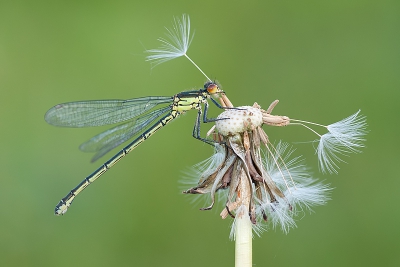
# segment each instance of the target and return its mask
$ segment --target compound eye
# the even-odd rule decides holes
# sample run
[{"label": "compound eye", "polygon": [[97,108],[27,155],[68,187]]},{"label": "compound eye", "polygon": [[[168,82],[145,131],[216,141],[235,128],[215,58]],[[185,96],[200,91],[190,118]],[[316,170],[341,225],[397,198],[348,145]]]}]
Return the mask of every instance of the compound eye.
[{"label": "compound eye", "polygon": [[208,85],[207,88],[207,92],[210,94],[214,94],[220,91],[218,85],[214,84],[216,83],[212,83]]}]

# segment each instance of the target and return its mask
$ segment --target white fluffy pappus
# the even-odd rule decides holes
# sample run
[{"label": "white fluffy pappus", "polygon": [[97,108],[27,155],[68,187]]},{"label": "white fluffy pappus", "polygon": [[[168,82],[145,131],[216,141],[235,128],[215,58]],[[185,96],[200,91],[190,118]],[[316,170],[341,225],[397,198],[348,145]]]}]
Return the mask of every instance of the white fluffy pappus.
[{"label": "white fluffy pappus", "polygon": [[171,29],[166,28],[167,32],[166,35],[168,39],[162,38],[157,39],[161,42],[161,47],[157,49],[152,49],[144,51],[150,54],[146,57],[146,61],[151,61],[153,66],[154,67],[162,63],[185,55],[189,47],[194,35],[190,33],[190,19],[188,15],[183,14],[181,19],[176,17],[175,16],[173,25]]},{"label": "white fluffy pappus", "polygon": [[279,198],[277,203],[258,200],[260,204],[258,212],[259,214],[263,213],[270,218],[273,228],[280,227],[283,232],[287,233],[289,229],[296,226],[294,217],[299,215],[299,212],[307,211],[312,212],[312,207],[323,205],[330,199],[329,194],[331,190],[330,185],[319,182],[311,176],[309,168],[305,165],[304,160],[301,156],[293,156],[294,151],[289,144],[283,142],[279,142],[276,146],[270,146],[274,148],[274,153],[264,153],[263,159],[265,169],[275,183],[284,194],[285,198]]},{"label": "white fluffy pappus", "polygon": [[339,156],[346,156],[350,153],[360,153],[360,148],[364,147],[365,138],[364,137],[367,133],[366,129],[367,125],[365,116],[359,114],[360,110],[352,115],[338,122],[326,126],[328,133],[321,136],[317,149],[319,164],[321,171],[325,173],[337,173],[338,166],[337,163],[345,161]]}]

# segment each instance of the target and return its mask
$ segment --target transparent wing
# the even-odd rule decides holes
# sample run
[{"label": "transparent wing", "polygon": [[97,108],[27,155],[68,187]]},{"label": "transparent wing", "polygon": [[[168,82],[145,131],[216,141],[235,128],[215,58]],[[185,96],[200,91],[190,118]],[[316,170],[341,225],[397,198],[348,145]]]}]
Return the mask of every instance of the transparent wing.
[{"label": "transparent wing", "polygon": [[145,128],[152,123],[163,114],[170,111],[170,107],[168,106],[163,108],[150,112],[136,119],[122,124],[105,131],[93,137],[84,143],[79,147],[81,151],[88,152],[97,152],[93,157],[91,161],[93,162],[101,157],[114,148],[118,146],[131,138],[136,134],[141,131]]},{"label": "transparent wing", "polygon": [[104,100],[82,101],[65,103],[59,104],[49,109],[45,115],[45,121],[52,125],[66,127],[80,127],[97,126],[118,123],[131,119],[144,113],[159,104],[170,103],[173,101],[173,97],[143,97],[126,100]]}]

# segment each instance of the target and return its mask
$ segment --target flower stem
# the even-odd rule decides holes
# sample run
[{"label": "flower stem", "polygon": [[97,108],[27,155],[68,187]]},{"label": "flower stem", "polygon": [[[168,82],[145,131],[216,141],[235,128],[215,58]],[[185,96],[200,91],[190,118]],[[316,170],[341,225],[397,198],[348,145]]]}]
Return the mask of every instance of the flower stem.
[{"label": "flower stem", "polygon": [[248,213],[248,208],[243,204],[238,210],[235,220],[235,267],[252,267],[252,225]]}]

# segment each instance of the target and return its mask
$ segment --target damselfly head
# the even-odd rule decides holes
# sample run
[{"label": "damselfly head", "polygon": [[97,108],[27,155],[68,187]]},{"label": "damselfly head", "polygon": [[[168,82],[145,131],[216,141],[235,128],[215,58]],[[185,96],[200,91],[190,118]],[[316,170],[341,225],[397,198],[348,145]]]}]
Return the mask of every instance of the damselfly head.
[{"label": "damselfly head", "polygon": [[204,89],[211,95],[219,93],[223,93],[223,91],[221,90],[216,82],[208,82],[204,84]]}]

